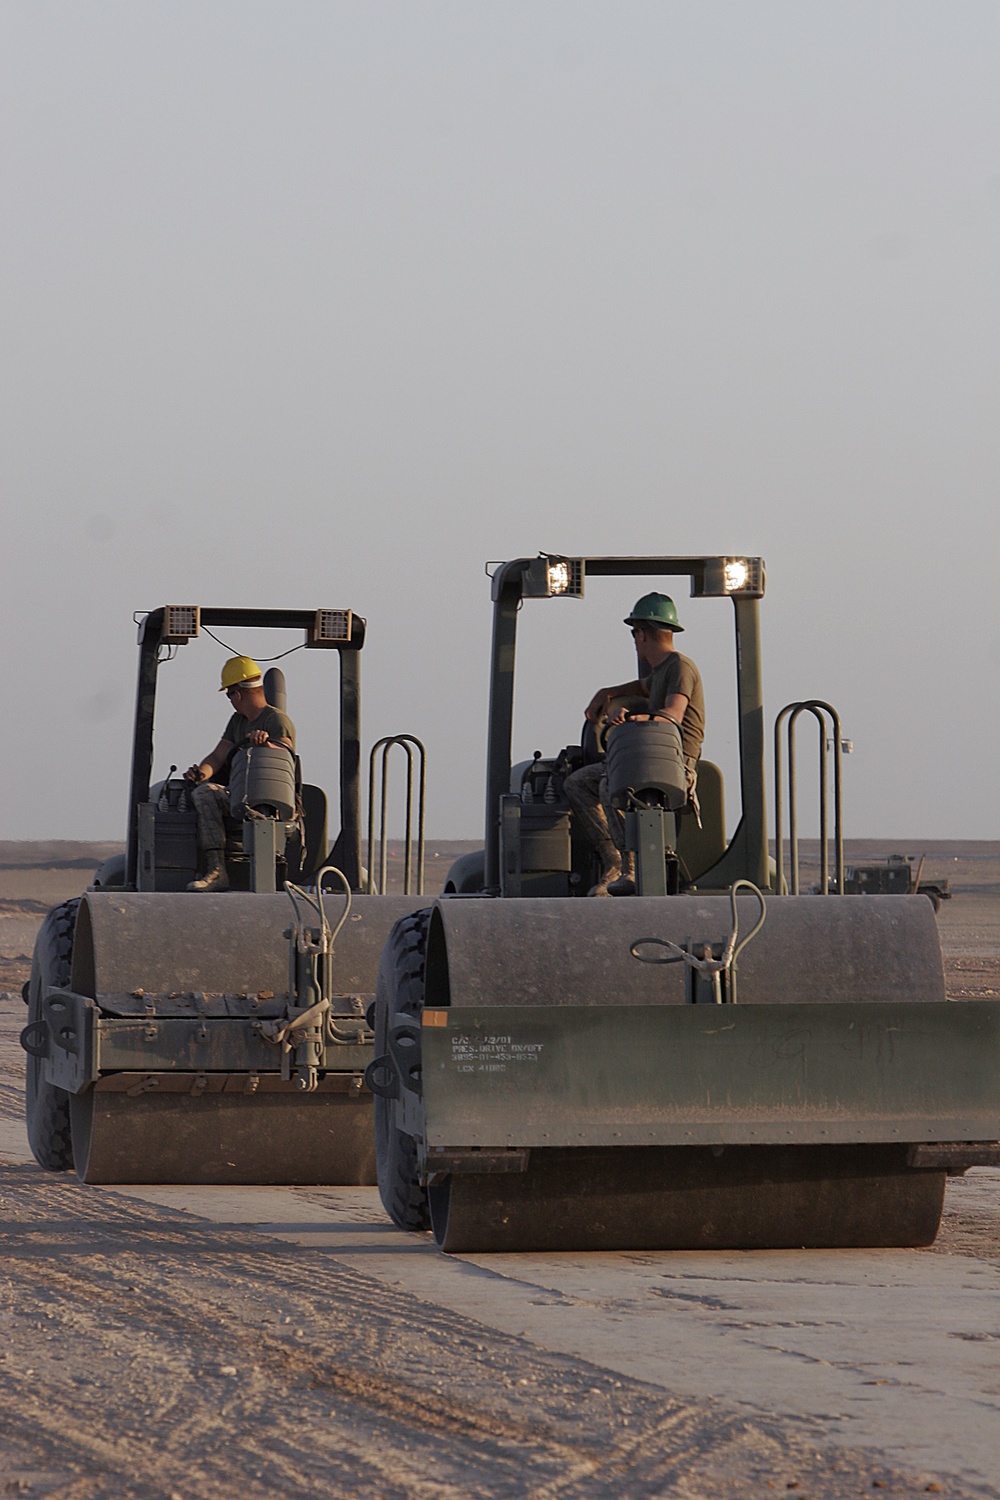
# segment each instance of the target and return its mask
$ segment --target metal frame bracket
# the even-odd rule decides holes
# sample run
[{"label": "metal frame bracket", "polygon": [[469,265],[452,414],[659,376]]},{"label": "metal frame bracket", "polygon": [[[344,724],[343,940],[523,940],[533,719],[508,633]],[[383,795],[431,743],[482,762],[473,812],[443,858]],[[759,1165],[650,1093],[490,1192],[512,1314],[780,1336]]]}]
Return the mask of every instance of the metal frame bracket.
[{"label": "metal frame bracket", "polygon": [[61,988],[50,988],[42,1001],[42,1011],[48,1030],[49,1045],[44,1064],[46,1078],[53,1085],[71,1093],[81,1093],[98,1078],[98,1061],[95,1043],[97,1008],[92,999]]}]

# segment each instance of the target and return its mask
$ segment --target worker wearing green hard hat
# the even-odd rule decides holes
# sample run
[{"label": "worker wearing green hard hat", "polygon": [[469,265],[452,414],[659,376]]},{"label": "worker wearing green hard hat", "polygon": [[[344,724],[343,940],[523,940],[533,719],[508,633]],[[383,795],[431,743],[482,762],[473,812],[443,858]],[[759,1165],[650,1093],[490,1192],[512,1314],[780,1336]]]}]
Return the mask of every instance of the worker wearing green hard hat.
[{"label": "worker wearing green hard hat", "polygon": [[[585,709],[587,721],[614,726],[631,717],[669,718],[679,726],[685,763],[689,804],[697,815],[697,764],[704,736],[705,711],[702,679],[695,662],[675,649],[673,635],[682,631],[672,597],[654,591],[641,597],[623,622],[630,627],[640,664],[648,669],[647,674],[625,683],[599,689]],[[600,862],[600,876],[589,894],[597,896],[634,894],[634,854],[626,849],[623,814],[611,804],[602,762],[574,770],[564,781],[564,791],[583,830],[595,848]]]},{"label": "worker wearing green hard hat", "polygon": [[623,622],[630,627],[646,625],[669,630],[674,633],[682,632],[684,628],[678,621],[676,606],[672,598],[662,593],[653,592],[643,596],[637,602],[632,612]]},{"label": "worker wearing green hard hat", "polygon": [[295,754],[295,728],[290,718],[267,702],[260,665],[248,656],[234,656],[224,663],[221,673],[221,691],[227,694],[233,711],[218,744],[204,759],[188,768],[184,778],[195,785],[190,797],[196,814],[202,874],[186,887],[191,892],[218,892],[228,890],[229,882],[224,858],[226,838],[224,816],[229,810],[229,789],[214,779],[228,762],[234,750],[244,745],[281,745]]}]

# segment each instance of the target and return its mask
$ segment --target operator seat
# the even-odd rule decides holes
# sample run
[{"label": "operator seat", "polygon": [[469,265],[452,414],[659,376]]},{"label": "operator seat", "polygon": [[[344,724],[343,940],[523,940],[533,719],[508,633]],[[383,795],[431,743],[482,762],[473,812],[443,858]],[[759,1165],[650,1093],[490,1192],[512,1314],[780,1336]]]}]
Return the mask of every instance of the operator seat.
[{"label": "operator seat", "polygon": [[[279,861],[279,876],[298,882],[312,876],[323,863],[327,847],[327,826],[328,806],[326,794],[321,787],[303,782],[300,756],[294,755],[295,814],[293,818],[280,818],[289,826],[284,855]],[[240,883],[239,864],[243,854],[244,818],[231,812],[224,816],[227,838],[226,856],[231,882]]]}]

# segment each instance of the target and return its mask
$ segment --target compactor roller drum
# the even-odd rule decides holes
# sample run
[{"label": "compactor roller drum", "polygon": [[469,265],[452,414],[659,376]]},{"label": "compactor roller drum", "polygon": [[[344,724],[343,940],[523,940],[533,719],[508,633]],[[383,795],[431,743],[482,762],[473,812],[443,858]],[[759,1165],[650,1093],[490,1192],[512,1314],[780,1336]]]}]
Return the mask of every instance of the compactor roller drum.
[{"label": "compactor roller drum", "polygon": [[[414,905],[406,897],[354,898],[350,916],[337,941],[334,963],[335,990],[319,1087],[306,1093],[278,1071],[282,1048],[263,1034],[287,1013],[289,901],[286,895],[138,895],[122,892],[89,892],[82,900],[76,929],[70,990],[74,1053],[63,1060],[79,1069],[69,1101],[75,1167],[82,1181],[371,1185],[376,1181],[371,1095],[363,1088],[362,1071],[373,1052],[364,1042],[365,1012],[373,997],[379,955],[393,922]],[[336,1029],[344,1035],[340,1046],[329,1039]]]},{"label": "compactor roller drum", "polygon": [[789,1147],[653,1147],[548,1151],[519,1175],[451,1177],[428,1190],[432,1225],[439,1247],[453,1253],[493,1251],[753,1249],[924,1246],[933,1243],[939,1224],[945,1189],[945,1172],[907,1172],[904,1147]]},{"label": "compactor roller drum", "polygon": [[[377,1094],[382,1202],[400,1227],[418,1228],[426,1213],[440,1247],[449,1251],[578,1250],[927,1245],[937,1234],[946,1167],[927,1152],[931,1142],[983,1139],[982,1101],[991,1098],[996,1015],[979,1007],[946,1001],[936,924],[926,901],[874,897],[859,903],[788,897],[769,903],[766,923],[740,960],[738,1004],[695,1002],[685,963],[637,963],[630,948],[643,937],[677,945],[720,943],[732,926],[728,897],[691,895],[633,902],[442,901],[396,926],[380,968],[376,1015],[378,1057],[368,1075]],[[759,910],[750,898],[739,897],[740,928],[748,933]]]},{"label": "compactor roller drum", "polygon": [[224,1093],[208,1093],[193,1098],[188,1088],[184,1093],[129,1096],[126,1092],[94,1091],[71,1096],[72,1131],[80,1181],[96,1184],[135,1183],[179,1183],[367,1186],[376,1183],[370,1099],[361,1094],[352,1097],[261,1093],[250,1098]]}]

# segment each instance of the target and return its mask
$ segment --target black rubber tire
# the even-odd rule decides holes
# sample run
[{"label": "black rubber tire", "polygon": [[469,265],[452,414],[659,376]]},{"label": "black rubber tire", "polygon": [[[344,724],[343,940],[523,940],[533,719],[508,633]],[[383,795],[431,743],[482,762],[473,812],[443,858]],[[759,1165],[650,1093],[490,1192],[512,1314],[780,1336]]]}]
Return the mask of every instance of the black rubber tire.
[{"label": "black rubber tire", "polygon": [[[430,909],[423,909],[401,919],[393,927],[382,955],[377,982],[375,1018],[375,1056],[387,1054],[389,1026],[402,1018],[414,1019],[419,1024],[424,1002],[424,964]],[[375,1137],[379,1193],[386,1212],[399,1229],[426,1230],[430,1223],[426,1189],[419,1183],[416,1144],[412,1137],[398,1129],[395,1123],[395,1101],[375,1095]]]},{"label": "black rubber tire", "polygon": [[[51,1084],[45,1076],[43,1059],[28,1054],[26,1058],[26,1125],[30,1147],[38,1164],[49,1171],[70,1171],[74,1165],[70,1120],[70,1095]],[[73,943],[79,898],[53,907],[43,921],[35,943],[28,996],[29,1024],[42,1019],[41,998],[49,987],[68,987],[70,983]]]}]

